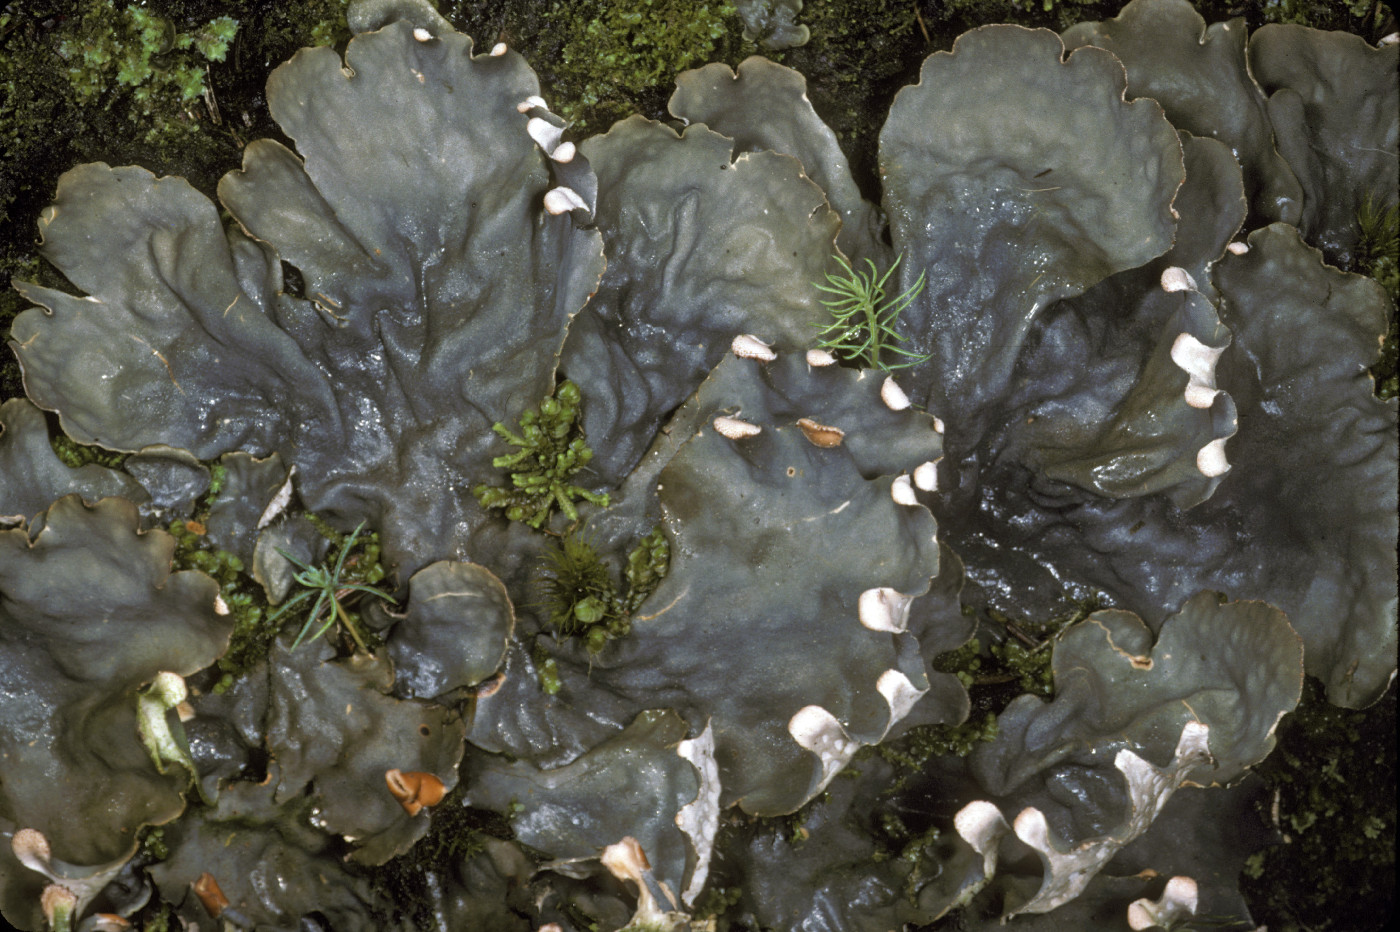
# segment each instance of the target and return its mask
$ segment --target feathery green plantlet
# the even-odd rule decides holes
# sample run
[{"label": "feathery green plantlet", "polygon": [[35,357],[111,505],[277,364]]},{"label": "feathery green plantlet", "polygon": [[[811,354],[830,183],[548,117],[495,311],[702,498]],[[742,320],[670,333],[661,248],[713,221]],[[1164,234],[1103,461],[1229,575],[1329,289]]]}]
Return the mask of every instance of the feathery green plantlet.
[{"label": "feathery green plantlet", "polygon": [[556,507],[572,521],[579,520],[574,498],[581,498],[594,504],[608,505],[608,494],[589,492],[568,481],[589,463],[593,455],[577,422],[580,412],[581,392],[573,382],[565,381],[559,385],[553,396],[541,402],[538,412],[526,411],[521,415],[519,436],[499,422],[492,426],[496,433],[519,451],[493,458],[493,467],[511,470],[512,489],[477,484],[471,491],[484,508],[504,509],[508,520],[522,521],[537,530],[547,523]]},{"label": "feathery green plantlet", "polygon": [[291,649],[295,650],[320,618],[323,610],[329,608],[326,619],[310,638],[316,640],[339,619],[361,650],[369,649],[346,611],[344,600],[356,593],[372,595],[393,603],[392,596],[371,586],[342,579],[347,558],[364,526],[362,521],[343,543],[332,569],[310,566],[279,547],[276,551],[303,571],[294,575],[295,580],[306,589],[283,604],[269,619],[269,623],[275,623],[292,609],[315,596],[315,601],[308,616]]},{"label": "feathery green plantlet", "polygon": [[[929,358],[895,345],[907,340],[894,330],[900,314],[922,291],[926,280],[923,272],[912,286],[894,298],[886,299],[884,287],[903,259],[901,255],[882,276],[873,262],[866,258],[870,273],[855,271],[844,258],[837,256],[837,261],[845,275],[827,274],[827,285],[813,283],[816,288],[836,297],[821,302],[833,314],[834,322],[821,326],[820,347],[834,352],[844,359],[887,372],[914,365]],[[907,358],[894,364],[886,363],[882,357],[886,351]]]}]

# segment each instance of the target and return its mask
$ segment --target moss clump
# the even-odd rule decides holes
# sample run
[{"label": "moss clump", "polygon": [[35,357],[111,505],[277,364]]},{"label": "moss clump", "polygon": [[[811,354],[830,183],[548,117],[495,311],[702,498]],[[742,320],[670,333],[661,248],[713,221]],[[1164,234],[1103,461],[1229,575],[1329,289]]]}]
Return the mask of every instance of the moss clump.
[{"label": "moss clump", "polygon": [[740,903],[743,893],[742,888],[738,886],[721,886],[712,882],[707,884],[695,903],[691,913],[697,921],[717,920]]},{"label": "moss clump", "polygon": [[[854,270],[840,255],[835,258],[844,275],[827,274],[827,284],[814,283],[815,288],[832,296],[821,301],[832,316],[832,322],[821,326],[819,346],[835,353],[842,361],[863,368],[873,368],[888,372],[915,365],[928,359],[928,355],[917,354],[897,345],[908,340],[896,330],[899,316],[920,293],[925,285],[925,274],[921,271],[917,281],[898,296],[887,297],[885,287],[903,259],[901,254],[882,275],[871,260],[865,260],[870,272]],[[895,361],[885,361],[886,352],[894,355]]]},{"label": "moss clump", "polygon": [[146,908],[143,912],[152,913],[142,921],[141,932],[170,932],[172,922],[178,922],[174,915],[173,908],[162,900],[157,904]]},{"label": "moss clump", "polygon": [[153,862],[162,861],[169,857],[170,851],[164,836],[164,827],[147,826],[141,829],[139,837],[140,854],[145,860]]},{"label": "moss clump", "polygon": [[[1400,203],[1385,208],[1380,198],[1367,197],[1356,215],[1359,236],[1352,270],[1376,279],[1387,291],[1393,304],[1400,303]],[[1396,308],[1392,306],[1387,333],[1382,344],[1380,358],[1370,370],[1376,382],[1375,393],[1382,398],[1391,398],[1400,393],[1400,379],[1397,375],[1397,327]]]},{"label": "moss clump", "polygon": [[1273,930],[1322,932],[1381,928],[1394,906],[1395,878],[1396,810],[1393,794],[1396,776],[1395,712],[1396,690],[1394,683],[1381,701],[1364,712],[1331,706],[1319,681],[1309,676],[1299,706],[1279,723],[1277,749],[1256,770],[1269,789],[1259,815],[1266,823],[1274,824],[1273,805],[1277,799],[1277,823],[1285,842],[1256,858],[1240,880],[1253,916]]},{"label": "moss clump", "polygon": [[84,0],[55,50],[65,63],[67,76],[80,105],[91,105],[113,88],[130,88],[133,107],[128,115],[155,118],[145,131],[149,140],[164,134],[169,113],[187,111],[203,100],[213,116],[213,104],[205,100],[207,63],[224,62],[239,27],[238,20],[226,15],[213,18],[189,31],[177,31],[171,21],[139,5],[127,5],[118,12],[112,0]]},{"label": "moss clump", "polygon": [[69,468],[77,469],[92,464],[115,470],[122,468],[130,454],[109,450],[98,446],[81,444],[67,436],[56,424],[51,424],[50,444],[56,456]]},{"label": "moss clump", "polygon": [[591,543],[576,533],[570,533],[548,552],[539,583],[542,607],[552,628],[562,637],[573,637],[583,640],[592,654],[601,651],[610,639],[626,636],[630,632],[632,615],[661,582],[669,567],[669,544],[661,528],[657,527],[629,553],[620,586],[614,580],[612,572],[599,556]]},{"label": "moss clump", "polygon": [[715,60],[742,30],[733,4],[722,0],[574,0],[567,2],[554,1],[539,14],[544,33],[553,32],[563,37],[555,61],[554,104],[559,114],[583,129],[599,131],[633,111],[635,97],[652,93],[668,94],[676,73]]},{"label": "moss clump", "polygon": [[429,831],[407,852],[392,859],[370,873],[370,882],[385,894],[381,901],[394,905],[395,914],[380,917],[386,927],[392,924],[399,928],[404,920],[413,923],[412,928],[429,929],[439,927],[432,913],[432,892],[442,872],[454,872],[464,863],[484,851],[490,839],[509,840],[515,838],[508,819],[500,814],[467,806],[463,802],[465,782],[458,784],[439,804],[426,811],[432,820]]},{"label": "moss clump", "polygon": [[[204,572],[219,582],[220,594],[234,622],[229,648],[216,663],[222,674],[213,689],[221,694],[232,686],[235,680],[266,656],[276,632],[267,622],[266,602],[257,584],[246,572],[242,560],[232,553],[212,547],[207,539],[205,525],[199,520],[175,520],[166,528],[176,541],[173,569],[194,569]],[[206,492],[202,509],[197,508],[196,515],[204,516],[214,495]]]},{"label": "moss clump", "polygon": [[988,712],[981,716],[970,717],[967,721],[959,725],[940,724],[915,726],[899,738],[876,746],[873,752],[898,768],[899,774],[892,785],[895,790],[905,785],[913,776],[921,772],[931,758],[947,755],[966,757],[978,744],[991,741],[997,736],[998,728],[996,714]]},{"label": "moss clump", "polygon": [[537,411],[527,411],[521,416],[519,435],[498,421],[492,429],[518,451],[492,459],[494,468],[510,470],[511,486],[506,488],[479,484],[471,491],[484,508],[503,510],[508,520],[521,521],[538,530],[546,524],[557,509],[575,522],[579,516],[573,500],[577,498],[601,505],[608,505],[607,494],[590,492],[572,483],[573,477],[589,463],[593,455],[585,440],[579,418],[581,414],[581,392],[573,382],[565,381],[559,385],[553,396],[542,401]]}]

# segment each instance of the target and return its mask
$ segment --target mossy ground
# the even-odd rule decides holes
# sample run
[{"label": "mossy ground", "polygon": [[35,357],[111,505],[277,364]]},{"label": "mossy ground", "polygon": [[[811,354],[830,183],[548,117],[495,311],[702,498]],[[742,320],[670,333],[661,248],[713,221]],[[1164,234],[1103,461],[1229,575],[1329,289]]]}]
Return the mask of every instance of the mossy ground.
[{"label": "mossy ground", "polygon": [[[342,0],[141,0],[140,9],[167,24],[172,47],[145,49],[137,55],[150,69],[129,71],[123,84],[117,63],[88,62],[95,74],[74,76],[59,49],[77,38],[124,48],[142,35],[121,0],[67,0],[53,5],[9,4],[0,9],[0,285],[14,276],[74,291],[37,253],[36,221],[63,171],[86,161],[144,165],[159,174],[179,174],[210,195],[220,175],[238,165],[242,146],[256,138],[285,139],[268,115],[263,90],[269,71],[303,45],[342,45],[348,38]],[[663,0],[441,0],[439,9],[481,45],[503,40],[526,55],[538,72],[550,103],[587,135],[629,112],[663,120],[674,72],[712,60],[735,64],[758,49],[741,39],[741,26],[728,2]],[[1366,713],[1340,713],[1361,741],[1339,744],[1335,727],[1282,726],[1279,759],[1321,762],[1294,768],[1285,784],[1300,800],[1334,799],[1293,843],[1270,854],[1261,878],[1250,885],[1256,919],[1272,928],[1380,929],[1393,902],[1395,691]],[[1122,4],[1114,0],[808,0],[800,18],[813,32],[809,44],[770,56],[805,73],[817,112],[834,128],[868,197],[877,193],[875,150],[880,126],[895,91],[916,79],[921,60],[969,28],[995,21],[1061,29],[1077,20],[1112,18]],[[1366,0],[1199,0],[1196,5],[1209,22],[1243,15],[1251,30],[1269,21],[1352,31],[1374,42],[1394,26],[1383,3]],[[203,53],[193,40],[222,16],[239,24],[221,60]],[[10,353],[0,358],[0,400],[22,394],[20,373]],[[0,331],[25,305],[15,292],[0,288]],[[1329,808],[1351,819],[1383,819],[1346,826],[1330,821]],[[196,66],[203,72],[201,92],[187,96]],[[1357,865],[1385,868],[1368,881]],[[1332,857],[1339,843],[1348,851],[1346,860]],[[1394,316],[1387,351],[1394,358]],[[173,39],[192,36],[184,49]]]},{"label": "mossy ground", "polygon": [[1308,677],[1299,707],[1280,722],[1277,748],[1257,771],[1271,791],[1268,811],[1260,811],[1260,819],[1282,831],[1286,843],[1254,855],[1241,881],[1257,918],[1275,932],[1337,932],[1385,928],[1394,908],[1396,825],[1396,684],[1368,711],[1343,710],[1327,703],[1320,682]]}]

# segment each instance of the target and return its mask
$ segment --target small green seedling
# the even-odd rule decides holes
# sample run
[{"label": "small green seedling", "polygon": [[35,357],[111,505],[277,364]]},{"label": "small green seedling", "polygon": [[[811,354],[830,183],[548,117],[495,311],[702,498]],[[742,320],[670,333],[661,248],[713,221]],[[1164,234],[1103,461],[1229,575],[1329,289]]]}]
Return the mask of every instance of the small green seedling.
[{"label": "small green seedling", "polygon": [[[827,285],[813,283],[816,288],[836,297],[822,302],[832,314],[834,322],[821,326],[820,347],[834,352],[847,361],[888,372],[914,365],[930,358],[895,345],[908,340],[895,331],[899,316],[921,292],[926,281],[922,272],[915,284],[894,298],[886,299],[885,285],[898,267],[902,256],[881,276],[872,260],[867,259],[868,273],[855,271],[842,257],[836,259],[845,275],[827,274]],[[907,358],[900,362],[887,364],[882,357],[887,352]]]},{"label": "small green seedling", "polygon": [[325,620],[310,638],[316,640],[339,619],[361,650],[369,649],[345,609],[347,597],[354,598],[356,593],[375,596],[389,602],[394,602],[392,596],[369,585],[344,581],[342,577],[346,560],[364,526],[362,521],[351,533],[344,543],[332,569],[310,566],[279,547],[276,551],[303,571],[294,575],[295,581],[307,589],[283,604],[270,618],[270,622],[275,623],[294,608],[315,596],[315,600],[307,619],[291,647],[294,651],[320,619],[323,611],[329,609]]}]

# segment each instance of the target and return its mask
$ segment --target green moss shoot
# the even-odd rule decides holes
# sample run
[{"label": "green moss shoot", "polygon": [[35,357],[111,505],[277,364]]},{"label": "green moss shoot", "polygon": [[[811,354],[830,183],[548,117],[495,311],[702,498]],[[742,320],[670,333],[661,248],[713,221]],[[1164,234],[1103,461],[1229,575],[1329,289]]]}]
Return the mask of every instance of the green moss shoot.
[{"label": "green moss shoot", "polygon": [[575,523],[580,517],[573,500],[578,499],[605,506],[609,500],[607,494],[591,492],[572,483],[573,477],[586,467],[593,455],[585,440],[579,419],[582,401],[581,392],[573,382],[565,381],[558,386],[553,396],[542,401],[538,409],[521,414],[519,434],[498,422],[492,429],[517,451],[493,458],[494,468],[509,470],[510,487],[501,487],[478,484],[471,491],[484,508],[502,510],[509,520],[522,522],[536,529],[543,528],[558,510]]},{"label": "green moss shoot", "polygon": [[600,131],[632,112],[637,95],[668,94],[676,73],[718,59],[726,47],[734,44],[741,29],[734,6],[729,2],[678,0],[557,0],[546,5],[541,17],[545,29],[562,38],[555,66],[554,102],[558,113],[581,130]]},{"label": "green moss shoot", "polygon": [[629,553],[620,584],[614,580],[613,570],[599,556],[591,542],[576,532],[565,535],[547,554],[539,579],[540,604],[550,625],[558,635],[583,640],[591,654],[600,652],[611,639],[623,637],[630,633],[632,615],[661,582],[669,566],[669,544],[661,528],[657,527]]},{"label": "green moss shoot", "polygon": [[1274,823],[1273,808],[1277,799],[1277,824],[1285,843],[1260,853],[1247,866],[1240,883],[1255,917],[1266,919],[1270,928],[1335,932],[1382,927],[1375,905],[1393,900],[1395,875],[1396,809],[1393,795],[1396,776],[1396,688],[1394,682],[1383,699],[1365,712],[1340,708],[1328,704],[1321,682],[1308,676],[1299,706],[1279,723],[1277,749],[1255,770],[1269,789],[1259,815],[1265,823]]},{"label": "green moss shoot", "polygon": [[1395,304],[1400,302],[1400,204],[1393,203],[1387,208],[1380,197],[1367,196],[1357,213],[1358,240],[1353,270],[1377,280],[1391,297],[1392,305],[1387,333],[1382,344],[1380,358],[1371,369],[1376,384],[1375,391],[1379,397],[1388,399],[1400,394],[1400,378],[1397,374],[1397,321]]},{"label": "green moss shoot", "polygon": [[370,873],[371,883],[385,894],[384,901],[406,912],[382,917],[386,926],[402,927],[401,920],[411,921],[414,928],[428,929],[437,927],[431,909],[431,876],[465,862],[483,851],[491,839],[510,840],[515,838],[508,819],[500,814],[467,806],[463,802],[465,783],[459,783],[439,804],[426,811],[431,821],[429,831],[407,852],[394,858]]},{"label": "green moss shoot", "polygon": [[94,464],[110,469],[121,469],[130,454],[108,450],[99,446],[82,444],[70,438],[59,429],[55,428],[50,435],[50,444],[57,457],[69,468],[77,469],[90,464]]}]

